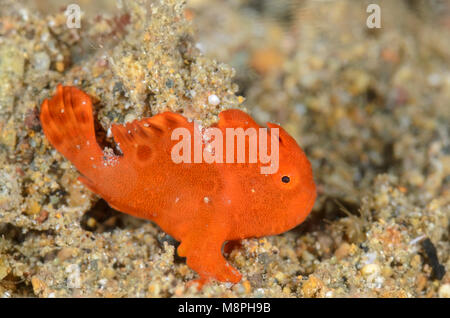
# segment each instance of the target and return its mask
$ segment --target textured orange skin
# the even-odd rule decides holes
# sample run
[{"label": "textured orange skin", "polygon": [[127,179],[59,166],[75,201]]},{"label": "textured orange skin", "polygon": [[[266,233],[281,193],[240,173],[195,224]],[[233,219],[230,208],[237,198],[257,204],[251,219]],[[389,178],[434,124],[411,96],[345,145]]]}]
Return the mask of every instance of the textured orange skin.
[{"label": "textured orange skin", "polygon": [[[76,166],[82,175],[79,179],[91,190],[106,200],[113,208],[129,214],[156,222],[162,229],[181,243],[177,250],[179,255],[186,258],[187,264],[199,274],[199,287],[211,279],[236,283],[241,280],[241,274],[226,262],[222,254],[222,247],[225,242],[282,233],[302,223],[311,210],[316,197],[316,190],[309,161],[297,143],[278,125],[268,123],[268,128],[280,128],[279,170],[274,174],[265,175],[260,173],[260,163],[247,164],[213,163],[174,163],[171,158],[171,149],[179,140],[171,141],[171,132],[178,127],[184,127],[194,134],[194,124],[179,114],[167,112],[124,125],[111,125],[112,133],[123,154],[106,158],[96,141],[91,100],[89,96],[77,88],[58,85],[56,95],[42,104],[40,117],[44,133],[55,148]],[[223,131],[225,145],[225,128],[260,128],[250,116],[239,110],[227,110],[219,113],[219,122],[213,126]],[[290,182],[284,184],[281,180],[283,176],[290,176]]]}]

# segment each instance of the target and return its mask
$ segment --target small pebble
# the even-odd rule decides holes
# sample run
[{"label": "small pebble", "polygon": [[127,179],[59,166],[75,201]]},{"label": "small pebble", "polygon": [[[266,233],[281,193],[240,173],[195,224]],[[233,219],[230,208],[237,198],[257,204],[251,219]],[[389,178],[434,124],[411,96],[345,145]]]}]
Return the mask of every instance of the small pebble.
[{"label": "small pebble", "polygon": [[379,265],[375,264],[367,264],[361,269],[361,273],[365,276],[367,277],[368,276],[374,275],[380,272],[380,268]]},{"label": "small pebble", "polygon": [[208,96],[208,103],[213,106],[216,106],[220,104],[220,100],[218,96],[214,94],[211,94],[213,95]]},{"label": "small pebble", "polygon": [[443,284],[439,289],[438,294],[440,298],[450,298],[450,284]]},{"label": "small pebble", "polygon": [[47,71],[50,67],[51,60],[50,59],[48,55],[44,52],[37,52],[34,56],[33,55],[32,64],[36,71]]}]

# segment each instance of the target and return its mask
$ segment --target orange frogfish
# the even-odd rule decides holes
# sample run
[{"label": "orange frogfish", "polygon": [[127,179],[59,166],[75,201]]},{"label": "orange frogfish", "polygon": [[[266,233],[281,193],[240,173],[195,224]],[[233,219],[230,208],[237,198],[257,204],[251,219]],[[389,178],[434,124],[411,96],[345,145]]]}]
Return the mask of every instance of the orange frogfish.
[{"label": "orange frogfish", "polygon": [[[312,209],[316,196],[316,189],[310,163],[302,150],[291,136],[278,125],[267,123],[268,128],[260,126],[247,114],[237,109],[224,110],[219,115],[219,121],[211,126],[215,131],[213,140],[219,141],[217,133],[222,131],[224,138],[221,143],[216,143],[214,152],[230,153],[226,146],[231,145],[231,159],[239,157],[239,146],[246,152],[244,161],[228,162],[217,157],[212,160],[195,161],[195,151],[183,150],[182,158],[194,160],[173,160],[173,148],[181,142],[173,136],[173,132],[182,127],[193,136],[200,135],[205,128],[177,113],[167,112],[122,125],[112,124],[111,131],[118,149],[116,153],[108,148],[102,149],[96,140],[92,102],[89,96],[75,87],[58,85],[56,95],[42,103],[40,117],[43,130],[50,143],[81,172],[79,180],[88,188],[101,197],[113,208],[128,214],[153,221],[180,243],[177,249],[179,256],[186,257],[187,265],[199,274],[197,281],[201,286],[212,279],[224,282],[238,283],[241,279],[241,274],[227,262],[222,253],[224,243],[246,238],[280,234],[302,223]],[[252,128],[258,138],[262,128],[267,130],[267,147],[277,136],[278,154],[276,171],[262,173],[262,160],[250,161],[252,133],[246,134],[240,142],[232,143],[227,132],[231,128],[247,132]],[[203,139],[200,143],[201,150],[206,153],[210,144]],[[195,138],[187,139],[187,144],[196,147]]]}]

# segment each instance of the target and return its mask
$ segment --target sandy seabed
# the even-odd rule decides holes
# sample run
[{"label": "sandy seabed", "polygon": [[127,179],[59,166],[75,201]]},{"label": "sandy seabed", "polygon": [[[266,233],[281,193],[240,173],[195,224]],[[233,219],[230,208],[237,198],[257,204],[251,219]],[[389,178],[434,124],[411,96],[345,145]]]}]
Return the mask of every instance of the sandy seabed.
[{"label": "sandy seabed", "polygon": [[[366,1],[207,1],[128,1],[119,8],[115,1],[79,1],[85,14],[80,29],[67,29],[63,1],[43,2],[0,0],[0,217],[0,297],[179,297],[188,296],[243,297],[450,297],[449,191],[450,157],[449,131],[450,71],[450,7],[447,1],[376,1],[381,7],[382,28],[367,29]],[[53,93],[58,83],[78,86],[93,97],[100,138],[110,143],[106,133],[112,123],[122,123],[170,109],[207,125],[215,122],[220,111],[230,108],[245,109],[260,122],[279,122],[295,137],[311,160],[319,195],[312,213],[302,225],[279,236],[245,240],[225,256],[244,276],[237,285],[213,283],[198,291],[185,285],[196,275],[176,253],[177,243],[152,223],[119,213],[76,181],[78,173],[48,142],[42,132],[38,116],[41,102]],[[220,105],[210,105],[206,99],[212,93],[220,98]]]}]

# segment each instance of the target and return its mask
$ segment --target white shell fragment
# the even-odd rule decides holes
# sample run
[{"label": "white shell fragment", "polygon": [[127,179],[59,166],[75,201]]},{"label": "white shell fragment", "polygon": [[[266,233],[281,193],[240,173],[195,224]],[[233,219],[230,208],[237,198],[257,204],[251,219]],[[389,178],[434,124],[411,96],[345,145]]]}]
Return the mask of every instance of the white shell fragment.
[{"label": "white shell fragment", "polygon": [[208,96],[208,102],[210,105],[215,106],[219,105],[220,101],[219,97],[217,95],[213,94]]}]

